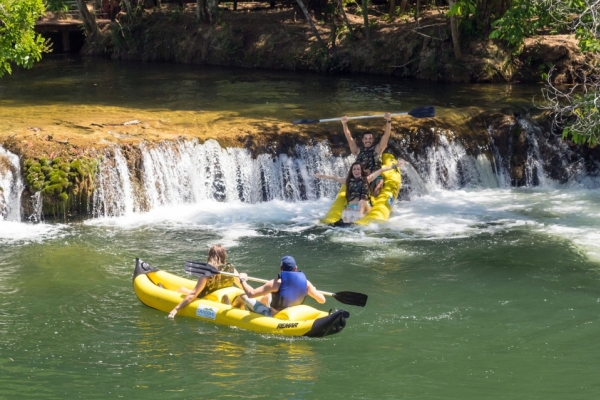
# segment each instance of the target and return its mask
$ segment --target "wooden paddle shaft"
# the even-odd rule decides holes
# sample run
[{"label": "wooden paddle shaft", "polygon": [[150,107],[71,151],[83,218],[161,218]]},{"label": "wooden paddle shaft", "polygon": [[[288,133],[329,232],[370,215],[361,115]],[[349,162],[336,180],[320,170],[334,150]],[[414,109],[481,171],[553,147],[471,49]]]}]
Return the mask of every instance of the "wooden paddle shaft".
[{"label": "wooden paddle shaft", "polygon": [[[266,283],[270,281],[262,279],[248,276],[247,279],[251,281],[262,283]],[[238,274],[221,271],[219,273],[223,275],[235,277],[239,278]],[[332,297],[334,296],[334,293],[327,292],[323,291],[318,291],[320,292],[324,295]]]}]

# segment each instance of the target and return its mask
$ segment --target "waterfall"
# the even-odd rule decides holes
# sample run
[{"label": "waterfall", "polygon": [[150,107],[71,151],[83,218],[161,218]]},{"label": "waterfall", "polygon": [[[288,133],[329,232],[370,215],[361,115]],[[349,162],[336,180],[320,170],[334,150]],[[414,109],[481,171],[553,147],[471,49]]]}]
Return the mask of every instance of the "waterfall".
[{"label": "waterfall", "polygon": [[[162,142],[156,144],[142,143],[125,155],[118,147],[110,149],[101,161],[96,178],[96,189],[91,199],[93,217],[121,216],[162,206],[194,203],[209,199],[225,202],[239,201],[249,203],[256,203],[278,199],[292,202],[335,196],[340,187],[338,183],[314,179],[313,174],[318,173],[345,176],[354,157],[333,157],[328,143],[321,143],[314,146],[296,146],[292,155],[283,154],[276,156],[263,154],[253,159],[249,150],[236,148],[221,148],[215,140],[209,140],[202,144],[195,141]],[[130,170],[129,165],[140,165],[135,171]]]},{"label": "waterfall", "polygon": [[469,155],[460,141],[454,139],[452,132],[445,132],[440,130],[436,132],[439,138],[437,145],[427,148],[420,154],[409,153],[404,155],[408,163],[403,170],[403,179],[402,198],[409,199],[424,195],[436,190],[455,190],[467,187],[495,188],[508,186],[505,177],[507,173],[501,162],[491,162],[486,153],[482,152],[476,156]]},{"label": "waterfall", "polygon": [[492,133],[493,129],[490,125],[487,130],[487,132],[489,137],[491,150],[493,155],[494,161],[492,165],[494,172],[494,174],[497,178],[499,187],[504,188],[510,187],[511,182],[510,175],[508,169],[508,163],[505,163],[505,161],[496,145]]},{"label": "waterfall", "polygon": [[[201,144],[196,140],[181,140],[110,147],[100,159],[98,171],[95,177],[95,189],[88,205],[92,217],[125,216],[161,207],[196,203],[207,200],[223,202],[242,202],[252,204],[277,200],[292,202],[334,197],[339,189],[337,181],[314,179],[314,173],[345,176],[354,157],[333,156],[327,141],[310,146],[298,145],[281,155],[263,154],[253,157],[249,150],[238,148],[223,148],[213,139]],[[400,145],[394,144],[392,150],[407,161],[402,171],[403,183],[400,198],[407,200],[441,190],[457,190],[465,188],[507,188],[516,185],[553,187],[559,184],[571,187],[596,188],[600,186],[600,164],[589,151],[581,151],[526,119],[518,119],[508,127],[510,134],[488,128],[488,142],[467,145],[453,131],[435,128],[431,129],[432,144],[427,147],[411,147],[410,138],[404,139]],[[42,221],[42,197],[39,192],[26,199],[21,199],[24,186],[18,157],[0,147],[0,220],[22,220],[21,201],[32,214],[24,217],[34,222]]]},{"label": "waterfall", "polygon": [[92,204],[91,208],[91,212],[94,217],[102,217],[122,215],[129,215],[135,211],[141,211],[139,207],[135,207],[134,197],[130,172],[126,160],[118,147],[114,147],[101,158],[99,171],[96,176],[95,181],[96,188],[91,200]]},{"label": "waterfall", "polygon": [[21,195],[23,191],[23,183],[20,165],[19,161],[19,157],[0,146],[0,220],[17,221],[21,221]]},{"label": "waterfall", "polygon": [[527,155],[524,169],[526,186],[554,187],[560,184],[575,188],[577,187],[591,189],[598,188],[600,184],[600,163],[588,153],[591,149],[586,146],[570,146],[558,135],[543,131],[541,127],[524,118],[517,121],[520,128],[526,133],[527,149]]}]

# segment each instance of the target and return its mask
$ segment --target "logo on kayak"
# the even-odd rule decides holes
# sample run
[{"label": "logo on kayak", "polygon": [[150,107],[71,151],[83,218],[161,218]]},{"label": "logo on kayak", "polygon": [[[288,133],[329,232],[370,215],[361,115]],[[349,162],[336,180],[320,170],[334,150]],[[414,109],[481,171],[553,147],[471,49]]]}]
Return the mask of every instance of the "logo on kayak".
[{"label": "logo on kayak", "polygon": [[298,325],[297,321],[296,323],[279,323],[277,327],[277,329],[294,328],[298,326]]},{"label": "logo on kayak", "polygon": [[394,202],[394,200],[393,196],[389,196],[387,202],[390,206],[393,206]]},{"label": "logo on kayak", "polygon": [[199,306],[196,311],[196,316],[208,319],[215,320],[216,318],[217,310],[219,309],[215,308],[206,306]]}]

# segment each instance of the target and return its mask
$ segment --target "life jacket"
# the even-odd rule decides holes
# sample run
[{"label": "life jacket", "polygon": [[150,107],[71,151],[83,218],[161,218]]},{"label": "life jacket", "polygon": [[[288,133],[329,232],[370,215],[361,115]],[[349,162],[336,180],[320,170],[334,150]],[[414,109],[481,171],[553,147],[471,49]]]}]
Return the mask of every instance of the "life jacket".
[{"label": "life jacket", "polygon": [[361,149],[357,157],[356,156],[356,161],[362,165],[363,170],[367,170],[371,173],[381,169],[382,165],[380,156],[376,153],[375,149],[377,145],[373,145],[373,146],[366,148]]},{"label": "life jacket", "polygon": [[[227,275],[218,274],[208,278],[204,288],[201,291],[197,297],[200,298],[206,296],[207,294],[219,289],[227,287],[230,287],[234,285],[234,277]],[[235,273],[235,269],[233,265],[229,263],[215,267],[220,271],[231,273]]]},{"label": "life jacket", "polygon": [[279,274],[277,278],[281,280],[281,284],[278,291],[272,294],[272,298],[271,307],[279,311],[289,307],[302,304],[307,294],[307,279],[304,273],[300,271],[292,272],[284,271]]},{"label": "life jacket", "polygon": [[369,192],[369,187],[364,178],[359,178],[351,177],[349,181],[349,186],[347,189],[346,197],[348,202],[349,202],[356,198],[360,200],[369,200],[370,190]]}]

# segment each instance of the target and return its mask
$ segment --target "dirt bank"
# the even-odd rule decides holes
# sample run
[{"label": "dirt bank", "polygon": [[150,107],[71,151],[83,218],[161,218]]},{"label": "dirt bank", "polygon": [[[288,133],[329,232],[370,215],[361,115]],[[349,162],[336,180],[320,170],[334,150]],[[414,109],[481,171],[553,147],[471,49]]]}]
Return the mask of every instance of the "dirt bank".
[{"label": "dirt bank", "polygon": [[212,26],[196,23],[192,5],[188,5],[188,9],[164,9],[160,12],[148,11],[134,18],[123,16],[120,21],[105,26],[97,39],[88,42],[84,52],[91,55],[100,55],[123,60],[166,61],[227,66],[292,70],[306,70],[331,73],[355,73],[405,77],[446,82],[494,82],[541,81],[551,65],[555,66],[554,80],[559,83],[572,83],[578,79],[576,72],[584,68],[586,58],[579,52],[575,39],[566,35],[545,36],[527,40],[523,52],[516,59],[511,50],[498,41],[462,41],[463,58],[459,61],[455,60],[450,36],[449,23],[442,10],[432,10],[424,12],[418,22],[406,16],[392,21],[386,20],[386,14],[374,7],[374,15],[370,16],[372,25],[372,41],[369,45],[362,32],[362,18],[355,7],[347,9],[354,36],[345,28],[341,19],[335,21],[336,34],[332,35],[334,21],[317,23],[317,28],[323,40],[328,42],[329,51],[325,51],[319,46],[306,21],[291,8],[230,10],[222,9],[218,24]]}]

